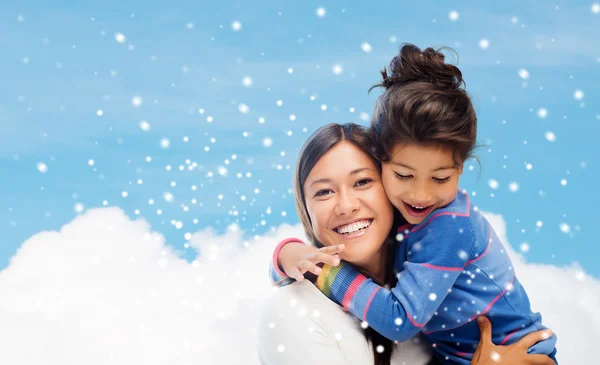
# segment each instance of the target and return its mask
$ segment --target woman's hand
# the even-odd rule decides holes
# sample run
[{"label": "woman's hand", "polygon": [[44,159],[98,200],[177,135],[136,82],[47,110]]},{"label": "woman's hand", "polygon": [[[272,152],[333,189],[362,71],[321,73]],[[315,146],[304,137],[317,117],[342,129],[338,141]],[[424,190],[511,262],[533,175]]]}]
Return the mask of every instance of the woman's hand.
[{"label": "woman's hand", "polygon": [[493,344],[491,323],[487,317],[482,316],[477,319],[480,330],[480,341],[470,365],[526,365],[555,365],[554,361],[546,355],[540,354],[528,354],[527,350],[536,343],[549,338],[552,334],[552,330],[544,330],[531,333],[525,336],[517,342],[508,346],[497,346]]},{"label": "woman's hand", "polygon": [[278,258],[278,263],[286,274],[290,277],[298,281],[303,281],[305,273],[310,272],[317,277],[322,269],[317,265],[321,263],[336,266],[340,264],[340,258],[338,254],[344,250],[345,247],[342,243],[341,245],[327,246],[319,249],[313,246],[297,242],[290,242],[281,248]]}]

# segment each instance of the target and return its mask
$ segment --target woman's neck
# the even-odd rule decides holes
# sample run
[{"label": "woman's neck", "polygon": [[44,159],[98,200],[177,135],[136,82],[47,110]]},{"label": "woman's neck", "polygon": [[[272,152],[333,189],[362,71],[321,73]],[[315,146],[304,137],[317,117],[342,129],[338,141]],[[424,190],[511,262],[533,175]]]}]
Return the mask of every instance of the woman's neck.
[{"label": "woman's neck", "polygon": [[388,253],[387,242],[381,245],[379,250],[364,263],[357,264],[364,272],[368,276],[380,284],[384,284],[386,279],[386,271],[387,251]]}]

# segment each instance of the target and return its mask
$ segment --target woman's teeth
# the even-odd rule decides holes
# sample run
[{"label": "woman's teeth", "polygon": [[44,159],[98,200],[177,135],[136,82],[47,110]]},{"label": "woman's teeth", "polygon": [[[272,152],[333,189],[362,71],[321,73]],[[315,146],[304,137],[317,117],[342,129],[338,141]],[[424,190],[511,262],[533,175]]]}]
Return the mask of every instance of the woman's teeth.
[{"label": "woman's teeth", "polygon": [[351,234],[361,230],[365,229],[370,226],[372,220],[361,220],[363,221],[353,222],[353,223],[337,227],[335,230],[339,233],[342,234]]}]

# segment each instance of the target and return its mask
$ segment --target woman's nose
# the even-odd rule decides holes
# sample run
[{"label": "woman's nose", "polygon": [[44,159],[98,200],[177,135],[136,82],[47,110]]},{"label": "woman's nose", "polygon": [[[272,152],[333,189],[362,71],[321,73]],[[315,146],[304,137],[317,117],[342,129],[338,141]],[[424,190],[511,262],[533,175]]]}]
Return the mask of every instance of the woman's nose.
[{"label": "woman's nose", "polygon": [[338,196],[338,201],[336,205],[336,214],[340,215],[345,214],[349,214],[359,209],[359,202],[357,198],[351,193],[340,193]]}]

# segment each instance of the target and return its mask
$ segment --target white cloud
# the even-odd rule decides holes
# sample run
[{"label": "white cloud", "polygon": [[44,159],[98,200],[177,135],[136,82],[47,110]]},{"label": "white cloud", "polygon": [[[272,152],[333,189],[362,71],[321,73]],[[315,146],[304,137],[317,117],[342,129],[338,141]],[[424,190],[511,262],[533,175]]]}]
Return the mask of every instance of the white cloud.
[{"label": "white cloud", "polygon": [[[0,272],[0,339],[3,362],[11,364],[137,364],[259,364],[255,349],[257,313],[262,301],[271,290],[266,266],[274,246],[282,237],[303,236],[301,227],[283,225],[272,235],[246,240],[242,231],[232,225],[224,235],[218,235],[209,229],[195,233],[189,243],[204,255],[191,263],[180,258],[144,220],[133,221],[117,208],[92,209],[67,224],[58,232],[42,232],[25,241],[6,269]],[[563,365],[584,363],[593,353],[595,339],[600,338],[600,317],[593,315],[599,306],[600,282],[585,276],[578,267],[560,268],[549,265],[525,264],[514,250],[509,250],[520,279],[530,294],[534,309],[543,312],[545,323],[559,335],[559,359]],[[503,239],[505,230],[502,218],[491,214],[491,220]]]}]

